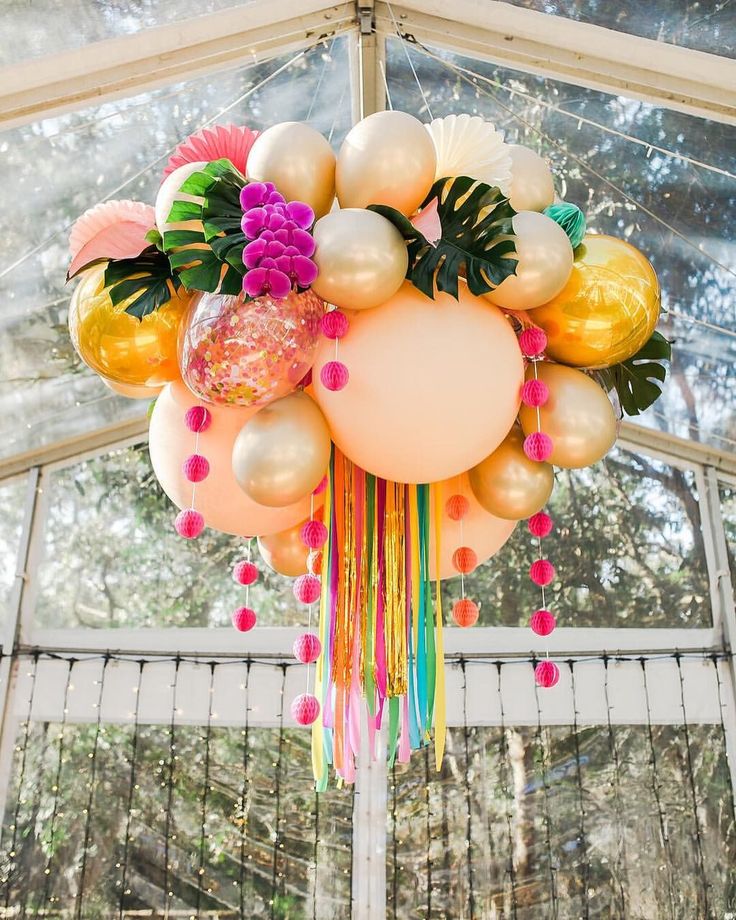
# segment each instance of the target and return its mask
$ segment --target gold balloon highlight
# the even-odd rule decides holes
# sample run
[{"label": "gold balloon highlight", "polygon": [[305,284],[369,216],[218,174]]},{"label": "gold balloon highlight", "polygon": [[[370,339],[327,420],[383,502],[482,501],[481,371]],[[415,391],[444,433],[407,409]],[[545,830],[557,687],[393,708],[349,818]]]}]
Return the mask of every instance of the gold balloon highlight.
[{"label": "gold balloon highlight", "polygon": [[[617,424],[615,412],[605,392],[596,382],[581,371],[561,365],[542,362],[537,365],[537,375],[549,388],[549,400],[539,409],[542,431],[550,436],[554,444],[549,463],[564,468],[583,468],[595,463],[604,457],[614,445],[617,435]],[[537,408],[522,406],[519,416],[525,435],[537,430]],[[531,365],[526,372],[527,380],[535,375]]]},{"label": "gold balloon highlight", "polygon": [[534,311],[534,322],[543,328],[548,337],[547,354],[558,361],[579,367],[602,368],[623,361],[636,354],[654,332],[660,312],[660,290],[656,273],[644,255],[628,242],[607,235],[587,235],[575,252],[575,260],[569,280],[558,295]]},{"label": "gold balloon highlight", "polygon": [[397,111],[386,111],[373,114],[357,123],[347,135],[338,155],[336,174],[337,195],[341,208],[365,208],[370,204],[382,204],[391,206],[408,216],[416,210],[429,192],[435,178],[436,154],[433,139],[423,124],[411,115]]},{"label": "gold balloon highlight", "polygon": [[316,248],[314,259],[320,272],[311,289],[325,301],[346,309],[359,310],[375,307],[386,301],[396,293],[403,282],[408,264],[408,253],[406,244],[398,230],[385,218],[374,212],[362,209],[347,208],[332,212],[316,222],[314,229]]},{"label": "gold balloon highlight", "polygon": [[307,559],[308,551],[301,539],[300,533],[304,522],[300,523],[284,531],[258,538],[258,548],[261,556],[268,566],[281,575],[294,578],[307,572]]},{"label": "gold balloon highlight", "polygon": [[501,444],[492,454],[470,470],[468,476],[471,489],[476,499],[487,512],[500,518],[516,521],[529,517],[539,511],[546,503],[551,495],[554,483],[553,468],[547,463],[531,461],[525,454],[523,448],[524,435],[515,425]]},{"label": "gold balloon highlight", "polygon": [[177,338],[180,324],[192,297],[181,288],[173,294],[168,302],[141,320],[124,311],[134,298],[135,294],[115,306],[104,283],[105,264],[85,271],[72,296],[69,309],[69,329],[72,343],[85,364],[102,376],[109,384],[156,387],[179,378],[177,355]]},{"label": "gold balloon highlight", "polygon": [[516,239],[516,253],[518,257],[515,274],[508,277],[500,285],[485,296],[493,303],[506,309],[515,310],[526,310],[538,307],[557,295],[565,286],[573,266],[573,250],[565,231],[554,221],[545,215],[532,211],[522,211],[514,216],[512,223]]},{"label": "gold balloon highlight", "polygon": [[524,145],[509,145],[512,177],[510,199],[511,206],[517,211],[541,211],[554,202],[554,185],[551,171],[546,161],[534,151]]},{"label": "gold balloon highlight", "polygon": [[335,156],[329,143],[320,133],[306,124],[298,122],[286,122],[270,127],[257,137],[248,156],[246,171],[247,178],[254,181],[270,181],[288,201],[295,200],[302,201],[311,206],[318,218],[328,213],[331,209],[335,193]]},{"label": "gold balloon highlight", "polygon": [[235,440],[232,456],[233,472],[245,494],[257,503],[271,507],[281,507],[291,504],[308,495],[317,487],[325,473],[329,461],[331,446],[329,429],[320,408],[309,396],[302,392],[296,392],[271,403],[259,410],[244,426]]}]

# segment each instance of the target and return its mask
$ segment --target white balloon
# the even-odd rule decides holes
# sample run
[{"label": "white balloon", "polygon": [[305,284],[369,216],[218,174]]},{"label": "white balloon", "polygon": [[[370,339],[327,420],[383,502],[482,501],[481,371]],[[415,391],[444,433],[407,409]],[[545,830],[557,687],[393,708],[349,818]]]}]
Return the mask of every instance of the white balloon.
[{"label": "white balloon", "polygon": [[528,147],[520,145],[510,145],[512,176],[510,202],[515,211],[541,211],[553,203],[555,194],[552,173],[546,161],[539,155]]},{"label": "white balloon", "polygon": [[[167,223],[174,201],[178,200],[201,203],[201,197],[180,193],[179,190],[186,180],[194,173],[208,165],[206,161],[198,161],[180,166],[167,176],[158,191],[155,203],[155,218],[157,228],[162,235],[165,230],[171,230],[175,226]],[[184,229],[184,224],[176,224],[177,229]]]}]

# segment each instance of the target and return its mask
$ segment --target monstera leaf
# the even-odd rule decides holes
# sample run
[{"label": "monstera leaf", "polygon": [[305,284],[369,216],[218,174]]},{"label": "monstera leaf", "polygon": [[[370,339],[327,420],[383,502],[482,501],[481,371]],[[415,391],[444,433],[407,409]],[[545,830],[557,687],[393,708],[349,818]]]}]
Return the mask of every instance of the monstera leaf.
[{"label": "monstera leaf", "polygon": [[142,320],[147,315],[153,312],[170,300],[172,288],[177,289],[180,283],[172,273],[168,258],[154,246],[150,246],[135,258],[110,261],[105,271],[104,282],[109,291],[112,303],[116,305],[132,297],[135,298],[125,307],[125,312]]},{"label": "monstera leaf", "polygon": [[479,296],[491,291],[516,271],[516,259],[512,220],[516,213],[499,189],[465,176],[436,180],[423,204],[424,208],[437,198],[437,211],[441,226],[441,237],[433,245],[403,214],[386,205],[369,205],[370,209],[384,216],[394,224],[408,243],[409,263],[406,277],[428,297],[434,298],[435,289],[458,298],[459,278],[464,276],[471,292]]},{"label": "monstera leaf", "polygon": [[201,170],[192,174],[181,187],[180,192],[197,197],[196,201],[175,200],[168,218],[168,224],[196,222],[194,227],[164,231],[163,246],[168,255],[171,266],[187,289],[228,294],[241,293],[244,270],[242,254],[246,239],[241,229],[242,211],[240,204],[240,192],[246,183],[245,179],[227,159],[210,162]]},{"label": "monstera leaf", "polygon": [[671,360],[671,343],[658,332],[654,332],[652,336],[636,354],[627,360],[597,372],[604,386],[617,392],[623,413],[629,416],[638,415],[654,403],[661,395],[663,383],[666,377],[666,369],[661,362]]}]

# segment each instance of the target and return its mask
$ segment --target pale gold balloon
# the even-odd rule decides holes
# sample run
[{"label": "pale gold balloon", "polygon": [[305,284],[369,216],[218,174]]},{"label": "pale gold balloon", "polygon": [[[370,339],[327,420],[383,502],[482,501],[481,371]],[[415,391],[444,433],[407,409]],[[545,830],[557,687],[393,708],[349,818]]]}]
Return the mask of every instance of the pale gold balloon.
[{"label": "pale gold balloon", "polygon": [[509,145],[512,162],[511,170],[512,174],[510,200],[511,206],[517,211],[542,211],[554,202],[554,185],[551,171],[546,161],[537,153],[524,145]]},{"label": "pale gold balloon", "polygon": [[386,111],[373,114],[357,123],[347,135],[338,155],[336,174],[337,195],[341,208],[365,208],[370,204],[382,204],[391,206],[408,216],[418,208],[431,188],[435,177],[436,153],[432,137],[421,122],[412,116],[398,111]]},{"label": "pale gold balloon", "polygon": [[304,522],[300,523],[284,531],[258,538],[258,546],[262,559],[276,572],[284,576],[294,578],[307,572],[307,559],[308,551],[301,539],[301,529]]},{"label": "pale gold balloon", "polygon": [[[583,468],[595,463],[604,457],[613,446],[617,436],[617,424],[615,412],[605,392],[595,381],[579,370],[561,365],[544,362],[537,364],[537,377],[546,384],[549,390],[549,400],[540,409],[541,430],[552,438],[553,448],[549,463],[562,468]],[[537,409],[522,405],[519,416],[525,435],[538,430]],[[535,373],[531,365],[527,370],[526,378],[531,379]]]},{"label": "pale gold balloon", "polygon": [[515,425],[501,444],[492,454],[470,470],[468,476],[473,494],[484,509],[495,516],[509,520],[519,520],[530,517],[544,506],[551,495],[554,483],[553,469],[549,464],[530,460],[523,451],[524,436],[519,428]]},{"label": "pale gold balloon", "polygon": [[396,293],[403,282],[408,264],[408,253],[406,244],[398,230],[387,219],[376,213],[365,209],[346,208],[334,211],[316,222],[314,229],[316,248],[314,259],[320,272],[311,289],[322,299],[343,308],[354,310],[368,309],[382,304]]},{"label": "pale gold balloon", "polygon": [[660,290],[656,273],[644,255],[626,241],[605,235],[587,235],[575,252],[575,262],[567,284],[557,296],[534,311],[533,321],[544,329],[548,337],[547,354],[555,360],[578,367],[601,368],[626,360],[638,352],[654,332],[660,312]]},{"label": "pale gold balloon", "polygon": [[307,394],[298,391],[268,404],[257,412],[244,426],[235,440],[232,456],[233,473],[247,496],[257,503],[270,507],[282,507],[293,503],[308,495],[317,487],[325,473],[329,461],[331,446],[329,429],[320,408]]},{"label": "pale gold balloon", "polygon": [[146,399],[151,400],[156,398],[164,388],[165,384],[153,386],[140,385],[121,383],[101,376],[103,383],[116,394],[132,399]]},{"label": "pale gold balloon", "polygon": [[553,219],[534,211],[522,211],[514,216],[512,223],[516,239],[516,253],[518,257],[515,274],[508,277],[496,288],[486,295],[487,299],[499,306],[512,310],[526,310],[538,307],[558,295],[567,282],[573,267],[573,249],[565,232]]},{"label": "pale gold balloon", "polygon": [[248,156],[246,171],[247,178],[254,181],[271,181],[287,201],[298,200],[311,206],[317,218],[327,214],[331,209],[335,193],[335,156],[329,143],[319,132],[304,123],[296,122],[283,122],[267,129],[257,137]]}]

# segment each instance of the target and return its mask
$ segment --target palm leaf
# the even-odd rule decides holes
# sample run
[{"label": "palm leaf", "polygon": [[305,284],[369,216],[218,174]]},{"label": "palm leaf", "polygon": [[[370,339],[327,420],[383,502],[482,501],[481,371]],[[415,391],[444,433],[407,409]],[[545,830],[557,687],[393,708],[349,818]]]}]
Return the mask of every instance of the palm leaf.
[{"label": "palm leaf", "polygon": [[125,312],[141,320],[170,300],[172,284],[175,290],[179,287],[179,280],[173,276],[169,261],[165,255],[152,245],[136,258],[110,261],[104,275],[104,282],[109,291],[112,303],[116,305],[132,297],[135,298],[125,307]]},{"label": "palm leaf", "polygon": [[654,332],[652,336],[636,354],[625,361],[599,371],[598,374],[605,388],[616,390],[623,413],[629,416],[638,415],[654,403],[660,396],[667,371],[661,362],[671,360],[671,343],[658,332]]},{"label": "palm leaf", "polygon": [[370,209],[384,216],[394,224],[408,243],[409,263],[407,278],[428,297],[434,298],[435,289],[458,298],[459,278],[464,276],[472,294],[481,295],[492,290],[516,272],[517,262],[512,221],[516,213],[499,189],[465,176],[436,180],[423,204],[423,208],[436,198],[442,231],[440,238],[434,246],[411,223],[403,214],[388,206],[370,205]]}]

